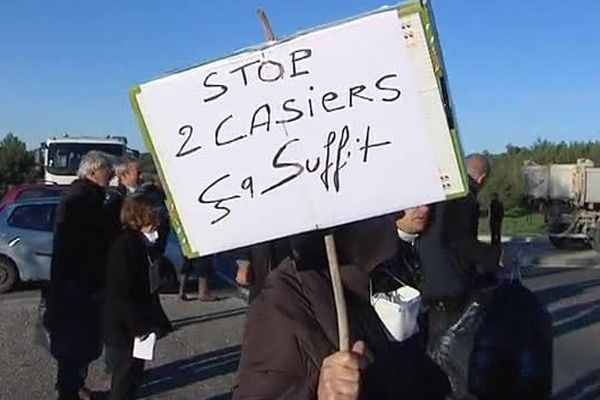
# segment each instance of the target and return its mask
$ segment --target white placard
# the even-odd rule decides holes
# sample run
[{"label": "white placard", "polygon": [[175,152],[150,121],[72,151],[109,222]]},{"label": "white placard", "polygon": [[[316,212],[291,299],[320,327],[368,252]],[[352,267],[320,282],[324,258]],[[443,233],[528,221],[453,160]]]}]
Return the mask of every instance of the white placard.
[{"label": "white placard", "polygon": [[[428,50],[421,30],[415,39],[421,41],[421,53],[416,53],[413,35],[407,43],[406,28],[396,8],[308,33],[263,49],[248,51],[141,85],[135,98],[191,252],[205,255],[301,232],[333,226],[445,199],[446,195],[440,181],[439,143],[451,143],[447,126],[443,130],[431,123],[432,115],[443,122],[446,118],[439,97],[432,112],[431,87],[423,89],[423,82],[436,83],[429,63],[429,75],[424,78],[422,57]],[[456,158],[454,153],[445,156],[444,165],[456,165]]]}]

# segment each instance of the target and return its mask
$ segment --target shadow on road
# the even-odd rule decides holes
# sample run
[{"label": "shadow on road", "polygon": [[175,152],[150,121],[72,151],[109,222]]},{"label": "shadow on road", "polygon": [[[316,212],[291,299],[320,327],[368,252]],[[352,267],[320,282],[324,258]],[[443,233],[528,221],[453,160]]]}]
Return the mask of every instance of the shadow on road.
[{"label": "shadow on road", "polygon": [[[563,299],[581,295],[591,290],[596,290],[600,285],[600,279],[590,279],[574,283],[566,284],[564,279],[557,276],[559,274],[577,273],[586,269],[562,268],[551,268],[548,267],[530,270],[526,274],[526,279],[549,279],[556,282],[556,285],[535,291],[536,295],[541,303],[545,305],[558,302]],[[600,322],[600,300],[588,301],[590,302],[570,305],[555,310],[551,313],[553,324],[553,334],[555,338]]]},{"label": "shadow on road", "polygon": [[[241,346],[233,346],[206,353],[187,359],[177,361],[147,370],[144,382],[138,394],[142,398],[162,393],[194,383],[236,371],[239,363]],[[222,400],[228,398],[229,394],[226,394],[213,398]]]},{"label": "shadow on road", "polygon": [[187,326],[199,323],[207,322],[212,321],[223,318],[227,318],[245,314],[249,308],[246,307],[237,308],[213,313],[198,315],[193,317],[189,317],[175,320],[171,321],[174,328],[178,329]]},{"label": "shadow on road", "polygon": [[552,303],[565,298],[579,295],[590,289],[600,286],[600,279],[592,279],[587,281],[579,282],[568,285],[564,285],[554,286],[546,289],[538,290],[536,293],[541,302],[545,304]]},{"label": "shadow on road", "polygon": [[583,293],[589,289],[600,286],[600,279],[594,279],[567,285],[558,285],[545,289],[536,291],[536,293],[541,302],[545,304],[555,302],[561,299],[575,296]]},{"label": "shadow on road", "polygon": [[561,308],[552,313],[553,325],[553,335],[556,337],[566,334],[570,332],[584,328],[594,324],[600,321],[600,300],[590,302]]},{"label": "shadow on road", "polygon": [[571,272],[575,272],[580,270],[580,268],[574,267],[531,267],[524,269],[523,273],[523,278],[537,278],[563,273]]},{"label": "shadow on road", "polygon": [[573,384],[562,390],[554,395],[554,400],[592,400],[600,397],[600,368],[592,371],[588,374],[581,378],[576,380]]}]

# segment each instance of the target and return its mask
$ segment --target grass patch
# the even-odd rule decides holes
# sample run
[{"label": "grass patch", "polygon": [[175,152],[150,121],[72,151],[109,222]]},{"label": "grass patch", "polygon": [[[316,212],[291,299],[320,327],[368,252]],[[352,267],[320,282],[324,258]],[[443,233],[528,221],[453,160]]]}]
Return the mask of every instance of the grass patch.
[{"label": "grass patch", "polygon": [[[509,212],[503,221],[502,235],[507,236],[528,236],[543,235],[547,233],[547,227],[542,214],[535,213],[516,216],[512,216]],[[490,235],[489,222],[486,216],[479,219],[479,235]]]}]

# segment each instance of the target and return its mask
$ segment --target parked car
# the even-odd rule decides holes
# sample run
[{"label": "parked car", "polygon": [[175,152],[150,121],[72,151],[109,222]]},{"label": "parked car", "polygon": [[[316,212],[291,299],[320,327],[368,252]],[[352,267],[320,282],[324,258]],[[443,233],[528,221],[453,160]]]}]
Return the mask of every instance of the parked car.
[{"label": "parked car", "polygon": [[[0,212],[0,293],[8,292],[20,282],[50,280],[50,266],[52,254],[53,232],[56,209],[60,201],[60,197],[42,197],[8,202]],[[165,261],[162,266],[161,273],[166,290],[177,286],[177,279],[185,260],[176,235],[170,231],[165,252]],[[219,254],[216,259],[215,267],[218,274],[231,276],[228,281],[234,276],[235,264],[232,258],[226,254]],[[196,270],[191,274],[190,279],[196,279]]]},{"label": "parked car", "polygon": [[0,211],[7,205],[19,201],[38,198],[53,197],[59,197],[68,187],[68,185],[33,184],[22,184],[24,185],[19,185],[12,188],[4,195],[0,204]]},{"label": "parked car", "polygon": [[0,212],[0,293],[10,291],[19,281],[36,281],[49,279],[52,251],[53,229],[56,209],[60,201],[60,197],[43,197],[6,204]]},{"label": "parked car", "polygon": [[[20,282],[50,280],[50,266],[52,254],[53,232],[56,209],[60,201],[60,197],[39,197],[15,202],[11,201],[0,211],[0,293],[8,292]],[[177,276],[184,261],[177,237],[171,232],[169,236],[164,266],[161,271],[168,286],[175,287],[177,283]]]}]

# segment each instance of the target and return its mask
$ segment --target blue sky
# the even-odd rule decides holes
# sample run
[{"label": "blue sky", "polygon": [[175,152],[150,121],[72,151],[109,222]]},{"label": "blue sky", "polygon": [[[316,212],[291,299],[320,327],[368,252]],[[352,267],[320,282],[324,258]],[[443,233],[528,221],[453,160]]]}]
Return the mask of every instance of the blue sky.
[{"label": "blue sky", "polygon": [[[106,0],[100,1],[62,0],[1,0],[0,5],[0,136],[12,130],[33,147],[48,136],[64,132],[90,135],[125,134],[135,148],[142,148],[141,138],[127,99],[127,88],[170,71],[223,55],[242,47],[263,41],[263,33],[255,14],[256,7],[265,7],[277,35],[283,36],[299,30],[368,11],[388,3],[370,0],[321,1],[245,0],[230,1],[169,0]],[[501,151],[507,143],[529,145],[538,137],[551,140],[600,140],[600,1],[516,0],[493,1],[435,0],[433,4],[464,147],[468,151]]]}]

